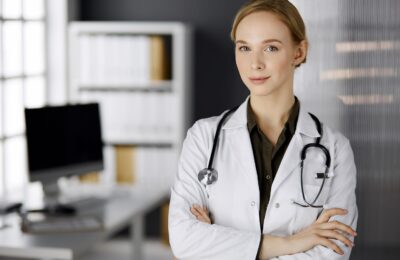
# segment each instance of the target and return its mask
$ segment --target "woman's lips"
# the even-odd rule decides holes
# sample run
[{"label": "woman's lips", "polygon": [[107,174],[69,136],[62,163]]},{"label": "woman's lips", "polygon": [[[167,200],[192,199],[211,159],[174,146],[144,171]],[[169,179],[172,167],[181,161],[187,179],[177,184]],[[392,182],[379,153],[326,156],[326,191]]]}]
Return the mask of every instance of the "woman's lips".
[{"label": "woman's lips", "polygon": [[252,83],[255,84],[262,84],[266,82],[270,77],[252,77],[250,78],[249,78]]}]

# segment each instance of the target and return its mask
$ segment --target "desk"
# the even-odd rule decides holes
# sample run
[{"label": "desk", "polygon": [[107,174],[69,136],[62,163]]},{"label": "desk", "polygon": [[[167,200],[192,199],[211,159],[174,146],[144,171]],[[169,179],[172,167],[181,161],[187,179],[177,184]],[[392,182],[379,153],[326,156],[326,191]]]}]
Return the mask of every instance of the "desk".
[{"label": "desk", "polygon": [[13,257],[22,257],[40,259],[44,259],[71,260],[88,250],[95,244],[108,238],[123,228],[129,226],[131,227],[132,245],[134,248],[134,256],[132,253],[132,259],[138,260],[143,259],[142,247],[144,218],[145,214],[169,197],[169,187],[166,186],[143,185],[139,186],[134,186],[128,189],[123,189],[117,188],[103,209],[104,230],[100,232],[84,232],[34,235],[21,232],[19,224],[19,220],[17,216],[10,216],[9,222],[13,225],[0,231],[0,256]]}]

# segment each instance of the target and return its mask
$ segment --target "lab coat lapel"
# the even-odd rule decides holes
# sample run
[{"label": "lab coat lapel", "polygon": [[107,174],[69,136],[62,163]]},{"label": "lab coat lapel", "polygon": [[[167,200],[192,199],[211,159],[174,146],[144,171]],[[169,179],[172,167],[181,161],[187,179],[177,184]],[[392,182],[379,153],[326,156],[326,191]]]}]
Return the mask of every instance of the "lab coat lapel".
[{"label": "lab coat lapel", "polygon": [[300,155],[302,147],[302,143],[301,136],[295,133],[292,138],[287,149],[279,167],[274,180],[272,184],[270,197],[272,198],[275,192],[278,188],[300,163],[301,162]]},{"label": "lab coat lapel", "polygon": [[252,197],[257,199],[257,203],[259,203],[259,191],[257,175],[254,158],[251,142],[247,127],[247,105],[249,98],[249,96],[239,107],[232,115],[227,121],[222,128],[226,137],[227,142],[235,160],[239,167],[238,169],[243,173],[243,180],[249,187],[248,192],[252,193]]},{"label": "lab coat lapel", "polygon": [[235,159],[236,163],[240,164],[238,170],[243,172],[244,181],[250,186],[249,190],[252,194],[254,191],[253,197],[257,198],[257,203],[259,200],[259,189],[257,175],[253,153],[250,139],[247,128],[239,128],[241,129],[231,130],[227,134],[227,139],[230,146],[231,152],[236,160]]},{"label": "lab coat lapel", "polygon": [[279,187],[291,174],[299,165],[301,161],[301,152],[305,144],[303,137],[306,136],[310,137],[315,138],[320,136],[316,128],[315,123],[308,113],[304,109],[300,101],[300,108],[298,120],[296,127],[296,130],[291,140],[279,167],[272,185],[271,190],[271,194],[270,198],[272,198]]}]

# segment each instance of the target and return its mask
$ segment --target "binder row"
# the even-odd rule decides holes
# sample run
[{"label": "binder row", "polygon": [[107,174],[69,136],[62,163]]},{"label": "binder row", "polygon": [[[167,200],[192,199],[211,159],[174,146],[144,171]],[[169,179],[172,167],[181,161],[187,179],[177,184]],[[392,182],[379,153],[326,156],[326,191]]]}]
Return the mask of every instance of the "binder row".
[{"label": "binder row", "polygon": [[[171,185],[173,180],[177,170],[177,160],[178,153],[173,149],[165,149],[146,147],[116,147],[116,156],[123,160],[117,160],[114,180],[120,184],[127,184],[156,185],[157,183],[161,185]],[[122,157],[121,154],[125,154]]]},{"label": "binder row", "polygon": [[152,82],[167,79],[168,66],[165,39],[161,36],[156,36],[120,34],[81,34],[78,39],[79,55],[78,59],[80,68],[79,70],[79,85],[86,87],[110,87],[114,86],[118,87],[139,85],[144,86]]},{"label": "binder row", "polygon": [[136,92],[135,95],[129,95],[119,92],[111,93],[107,91],[107,94],[94,92],[84,98],[84,102],[99,102],[101,105],[100,109],[101,115],[103,133],[103,138],[109,142],[120,143],[130,142],[145,143],[168,143],[175,142],[177,128],[179,125],[177,115],[177,96],[169,92]]}]

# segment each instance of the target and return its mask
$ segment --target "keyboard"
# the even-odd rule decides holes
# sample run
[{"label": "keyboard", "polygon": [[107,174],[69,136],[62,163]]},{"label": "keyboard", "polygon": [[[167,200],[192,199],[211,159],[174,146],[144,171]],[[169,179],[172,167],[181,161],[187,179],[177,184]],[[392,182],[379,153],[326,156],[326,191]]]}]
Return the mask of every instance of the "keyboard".
[{"label": "keyboard", "polygon": [[98,218],[90,216],[81,216],[77,217],[53,217],[40,220],[29,221],[28,219],[24,219],[22,223],[22,231],[29,233],[51,233],[74,232],[99,231],[103,230],[103,223]]},{"label": "keyboard", "polygon": [[71,206],[76,209],[77,212],[84,212],[88,210],[93,210],[100,209],[105,206],[106,202],[107,204],[107,199],[103,198],[95,197],[85,197],[87,198],[82,198],[77,200],[71,201],[66,203],[66,205]]}]

